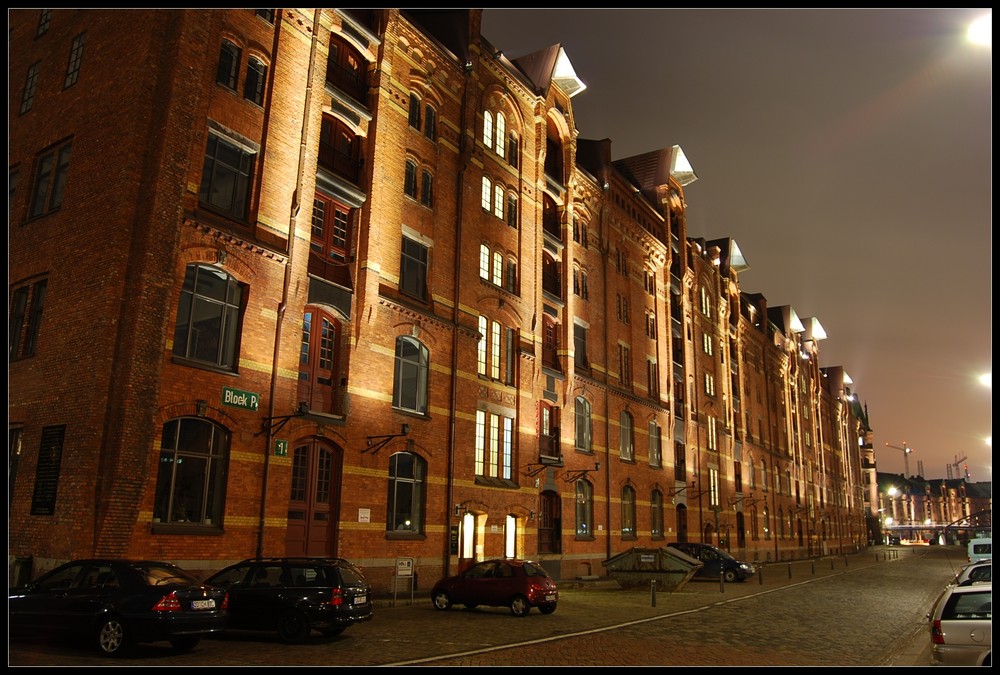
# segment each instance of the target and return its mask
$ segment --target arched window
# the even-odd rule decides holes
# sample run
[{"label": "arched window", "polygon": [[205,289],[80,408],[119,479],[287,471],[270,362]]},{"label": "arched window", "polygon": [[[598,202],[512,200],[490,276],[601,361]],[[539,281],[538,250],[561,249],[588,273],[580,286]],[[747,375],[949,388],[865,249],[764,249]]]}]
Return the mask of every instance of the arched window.
[{"label": "arched window", "polygon": [[627,411],[622,411],[620,415],[620,459],[627,461],[634,461],[634,427],[632,415]]},{"label": "arched window", "polygon": [[504,157],[505,153],[506,123],[504,114],[502,112],[498,112],[496,116],[496,124],[495,143],[494,145],[495,151],[500,157]]},{"label": "arched window", "polygon": [[593,537],[593,487],[588,481],[581,479],[576,482],[576,504],[575,509],[576,531],[576,535],[582,537]]},{"label": "arched window", "polygon": [[386,527],[388,531],[419,533],[423,532],[423,517],[425,494],[426,461],[418,455],[408,452],[399,452],[390,456],[389,461]]},{"label": "arched window", "polygon": [[175,356],[235,371],[237,366],[239,341],[242,319],[244,286],[222,269],[207,265],[191,264],[187,266],[182,288],[175,327],[173,352]]},{"label": "arched window", "polygon": [[487,109],[484,113],[483,140],[484,145],[491,148],[493,144],[494,131],[493,114]]},{"label": "arched window", "polygon": [[585,452],[592,452],[591,403],[581,396],[576,398],[575,403],[575,449]]},{"label": "arched window", "polygon": [[664,521],[663,504],[663,494],[659,489],[654,489],[651,494],[650,504],[651,512],[651,536],[654,538],[662,538],[664,531],[663,525]]},{"label": "arched window", "polygon": [[227,430],[206,419],[193,417],[182,417],[168,421],[163,425],[153,517],[155,523],[195,525],[221,528],[224,511],[230,441],[230,435]]},{"label": "arched window", "polygon": [[427,348],[413,337],[403,336],[396,339],[393,402],[393,406],[405,410],[426,414],[427,404],[429,354]]},{"label": "arched window", "polygon": [[623,487],[621,495],[621,515],[622,519],[621,534],[623,538],[635,538],[636,534],[636,514],[635,491],[632,486],[627,485]]},{"label": "arched window", "polygon": [[661,428],[657,425],[655,421],[650,421],[648,433],[649,435],[649,465],[653,467],[660,467],[662,463],[661,450],[662,433]]}]

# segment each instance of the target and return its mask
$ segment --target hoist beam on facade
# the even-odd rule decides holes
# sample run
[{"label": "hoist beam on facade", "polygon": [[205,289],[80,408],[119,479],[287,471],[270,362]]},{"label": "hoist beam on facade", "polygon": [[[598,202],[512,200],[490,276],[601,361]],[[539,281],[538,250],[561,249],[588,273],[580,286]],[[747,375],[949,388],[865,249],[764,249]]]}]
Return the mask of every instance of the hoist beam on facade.
[{"label": "hoist beam on facade", "polygon": [[566,471],[563,475],[563,481],[569,483],[574,482],[586,476],[591,472],[600,470],[600,464],[598,461],[595,465],[594,469],[583,469]]},{"label": "hoist beam on facade", "polygon": [[362,454],[369,452],[374,455],[386,445],[394,439],[408,435],[410,430],[409,424],[402,424],[401,433],[396,434],[378,435],[368,436],[366,439],[366,447],[361,450]]}]

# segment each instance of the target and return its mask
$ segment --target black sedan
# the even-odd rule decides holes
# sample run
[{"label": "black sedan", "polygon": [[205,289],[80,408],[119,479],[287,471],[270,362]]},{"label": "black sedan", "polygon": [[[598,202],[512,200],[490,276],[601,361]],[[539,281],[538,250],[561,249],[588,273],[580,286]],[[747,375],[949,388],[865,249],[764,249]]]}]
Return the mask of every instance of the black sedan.
[{"label": "black sedan", "polygon": [[188,651],[194,648],[205,635],[221,632],[228,624],[227,592],[204,584],[172,563],[142,560],[89,559],[72,561],[56,568],[23,587],[10,589],[8,598],[9,628],[12,635],[35,637],[55,636],[84,639],[106,656],[118,656],[137,643],[169,641],[176,650]]}]

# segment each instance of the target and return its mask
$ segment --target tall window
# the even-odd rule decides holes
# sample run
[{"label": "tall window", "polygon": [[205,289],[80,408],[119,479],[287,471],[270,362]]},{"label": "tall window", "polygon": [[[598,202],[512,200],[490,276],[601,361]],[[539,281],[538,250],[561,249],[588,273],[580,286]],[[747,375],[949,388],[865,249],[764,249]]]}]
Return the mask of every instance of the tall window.
[{"label": "tall window", "polygon": [[561,457],[559,409],[543,401],[539,406],[539,446],[541,455],[551,457]]},{"label": "tall window", "polygon": [[66,143],[56,148],[51,149],[41,155],[38,159],[29,212],[29,217],[37,217],[58,210],[61,206],[66,184],[71,150],[71,143]]},{"label": "tall window", "polygon": [[417,182],[417,164],[412,160],[408,159],[405,164],[404,189],[404,193],[408,196],[416,199],[418,195]]},{"label": "tall window", "polygon": [[426,347],[413,337],[401,336],[396,339],[393,397],[393,406],[401,409],[423,414],[427,412],[429,353]]},{"label": "tall window", "polygon": [[410,127],[419,130],[421,127],[421,108],[419,99],[415,94],[410,94],[409,101],[408,123]]},{"label": "tall window", "polygon": [[506,219],[507,225],[515,229],[518,227],[517,208],[517,197],[512,193],[507,196],[507,206]]},{"label": "tall window", "polygon": [[654,539],[663,537],[664,531],[663,493],[659,489],[654,489],[651,494],[650,504],[651,512],[651,535]]},{"label": "tall window", "polygon": [[326,413],[339,413],[339,402],[335,399],[335,392],[339,387],[338,373],[339,367],[339,336],[338,324],[333,317],[317,307],[304,313],[303,319],[298,378],[298,401],[306,401],[309,405],[310,410]]},{"label": "tall window", "polygon": [[33,100],[37,89],[37,85],[41,62],[37,61],[28,68],[20,106],[19,113],[22,114],[30,110],[33,104]]},{"label": "tall window", "polygon": [[429,105],[425,105],[424,128],[424,133],[425,137],[431,140],[436,140],[436,110]]},{"label": "tall window", "polygon": [[575,398],[575,448],[580,451],[587,452],[592,452],[591,404],[583,396]]},{"label": "tall window", "polygon": [[414,239],[404,236],[402,240],[402,245],[400,269],[400,289],[403,293],[420,300],[426,300],[427,292],[428,248]]},{"label": "tall window", "polygon": [[576,365],[583,369],[589,369],[590,367],[587,351],[588,343],[588,328],[574,322],[574,357]]},{"label": "tall window", "polygon": [[398,452],[389,457],[386,527],[387,531],[397,531],[419,533],[423,531],[423,517],[425,498],[426,461],[418,455],[408,452]]},{"label": "tall window", "polygon": [[173,352],[175,356],[235,371],[237,367],[239,342],[243,307],[244,286],[223,270],[208,265],[190,264],[187,268],[182,288],[175,327]]},{"label": "tall window", "polygon": [[202,204],[223,212],[241,221],[247,217],[255,155],[248,151],[210,132],[207,143],[199,199]]},{"label": "tall window", "polygon": [[483,138],[483,142],[486,147],[491,148],[493,143],[494,132],[493,115],[491,111],[487,110],[482,114],[484,115]]},{"label": "tall window", "polygon": [[162,431],[153,517],[154,523],[181,524],[221,528],[224,511],[227,480],[230,433],[206,418],[182,417],[166,422]]},{"label": "tall window", "polygon": [[481,410],[476,412],[475,453],[474,469],[477,476],[482,476],[510,480],[512,476],[513,450],[513,418]]},{"label": "tall window", "polygon": [[267,66],[257,57],[251,56],[248,60],[246,78],[244,85],[244,98],[258,105],[263,105],[267,74]]},{"label": "tall window", "polygon": [[492,200],[492,180],[487,176],[482,177],[481,200],[481,205],[483,210],[488,212],[491,210]]},{"label": "tall window", "polygon": [[662,432],[658,424],[654,421],[650,421],[649,426],[649,465],[655,467],[660,467],[662,462],[661,456]]},{"label": "tall window", "polygon": [[49,27],[51,20],[51,14],[52,10],[48,8],[40,9],[39,20],[36,32],[36,37],[39,37],[46,33]]},{"label": "tall window", "polygon": [[709,415],[707,418],[707,448],[710,450],[718,450],[717,439],[717,419],[713,416]]},{"label": "tall window", "polygon": [[686,447],[684,443],[674,441],[674,477],[675,481],[686,482]]},{"label": "tall window", "polygon": [[309,271],[323,278],[334,280],[337,276],[332,274],[329,265],[342,265],[347,259],[347,251],[349,232],[349,209],[318,192],[314,197],[311,227]]},{"label": "tall window", "polygon": [[719,470],[716,468],[709,468],[709,504],[712,506],[719,506],[720,502],[720,483],[719,485],[720,477]]},{"label": "tall window", "polygon": [[421,186],[420,203],[424,206],[431,207],[433,204],[433,175],[428,171],[423,169],[421,177]]},{"label": "tall window", "polygon": [[619,381],[622,386],[627,387],[631,386],[631,370],[630,349],[627,345],[618,344],[619,368]]},{"label": "tall window", "polygon": [[241,57],[241,50],[232,42],[226,39],[223,39],[220,50],[220,55],[217,70],[217,82],[222,85],[234,91],[237,90],[238,69]]},{"label": "tall window", "polygon": [[575,514],[576,528],[576,535],[582,537],[594,537],[593,516],[593,487],[588,481],[581,479],[576,482]]},{"label": "tall window", "polygon": [[32,284],[19,287],[13,291],[10,304],[9,327],[9,360],[15,360],[35,355],[48,281],[43,279]]},{"label": "tall window", "polygon": [[477,344],[477,370],[478,374],[483,376],[487,375],[488,369],[488,351],[489,319],[485,316],[481,315],[478,320],[479,330],[479,340]]},{"label": "tall window", "polygon": [[628,461],[634,461],[634,428],[632,415],[626,411],[622,411],[620,415],[620,459]]},{"label": "tall window", "polygon": [[633,538],[636,536],[636,510],[635,491],[632,486],[627,485],[622,488],[621,499],[621,517],[622,519],[621,532],[622,537]]},{"label": "tall window", "polygon": [[64,83],[64,88],[68,88],[78,81],[80,69],[82,62],[84,48],[86,41],[86,33],[84,32],[75,37],[71,47],[66,77]]}]

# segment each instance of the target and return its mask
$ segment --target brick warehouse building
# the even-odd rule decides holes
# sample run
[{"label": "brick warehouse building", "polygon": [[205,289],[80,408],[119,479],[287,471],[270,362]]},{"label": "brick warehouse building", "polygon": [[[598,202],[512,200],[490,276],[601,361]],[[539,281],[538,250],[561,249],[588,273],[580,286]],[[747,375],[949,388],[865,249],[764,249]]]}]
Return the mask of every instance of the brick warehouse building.
[{"label": "brick warehouse building", "polygon": [[874,479],[870,429],[844,368],[819,366],[822,325],[738,287],[746,262],[735,240],[687,237],[684,187],[696,178],[679,145],[613,162],[610,142],[578,138],[571,99],[586,88],[558,44],[512,61],[479,34],[481,10],[29,10],[10,10],[9,119],[9,565],[12,576],[35,575],[75,556],[124,556],[168,559],[202,575],[246,556],[296,554],[346,556],[365,568],[377,590],[390,589],[398,559],[413,559],[418,589],[484,556],[537,558],[558,578],[604,574],[602,561],[625,550],[680,540],[713,542],[746,559],[775,560],[853,551],[866,544],[864,492]]}]

